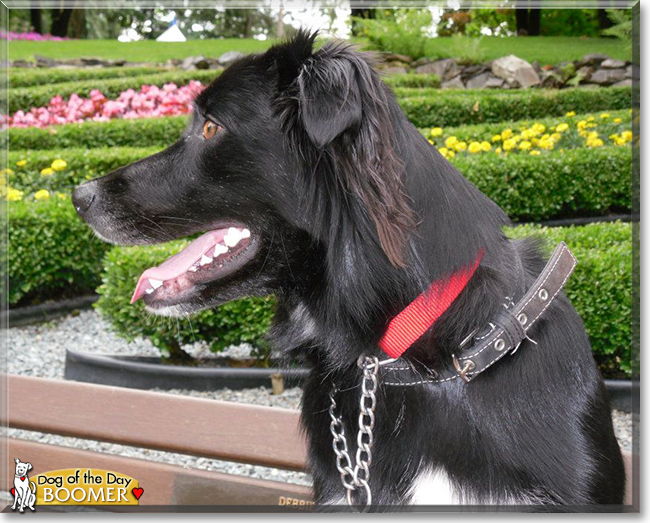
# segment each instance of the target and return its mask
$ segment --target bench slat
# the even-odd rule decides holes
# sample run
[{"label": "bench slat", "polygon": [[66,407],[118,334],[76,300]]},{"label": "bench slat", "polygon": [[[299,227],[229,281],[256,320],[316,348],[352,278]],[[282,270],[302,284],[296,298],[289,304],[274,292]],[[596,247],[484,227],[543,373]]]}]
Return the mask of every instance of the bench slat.
[{"label": "bench slat", "polygon": [[[0,446],[7,449],[11,462],[15,456],[30,461],[34,467],[30,474],[32,476],[48,471],[72,468],[93,468],[123,473],[139,481],[144,493],[140,501],[140,506],[189,505],[193,506],[226,505],[261,505],[271,507],[286,507],[288,503],[295,508],[299,502],[308,503],[311,499],[311,489],[303,486],[200,470],[188,469],[178,466],[119,456],[7,438],[0,438]],[[7,492],[13,485],[13,476],[11,467],[6,467],[0,477],[0,489]]]},{"label": "bench slat", "polygon": [[9,375],[0,381],[2,397],[7,397],[8,413],[0,412],[0,421],[17,428],[212,458],[294,470],[304,470],[306,463],[306,445],[299,431],[299,413],[292,410],[241,404],[67,381]]}]

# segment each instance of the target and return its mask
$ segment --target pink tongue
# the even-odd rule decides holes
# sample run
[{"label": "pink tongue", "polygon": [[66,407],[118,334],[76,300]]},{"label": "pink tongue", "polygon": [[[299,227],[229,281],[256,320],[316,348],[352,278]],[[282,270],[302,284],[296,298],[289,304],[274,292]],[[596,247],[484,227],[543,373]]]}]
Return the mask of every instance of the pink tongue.
[{"label": "pink tongue", "polygon": [[130,303],[133,304],[145,294],[145,290],[149,288],[148,279],[151,278],[163,281],[172,280],[183,274],[197,261],[201,259],[202,255],[211,250],[216,244],[221,242],[227,233],[227,229],[217,229],[204,234],[195,240],[183,250],[168,259],[158,266],[150,268],[144,271],[139,279]]}]

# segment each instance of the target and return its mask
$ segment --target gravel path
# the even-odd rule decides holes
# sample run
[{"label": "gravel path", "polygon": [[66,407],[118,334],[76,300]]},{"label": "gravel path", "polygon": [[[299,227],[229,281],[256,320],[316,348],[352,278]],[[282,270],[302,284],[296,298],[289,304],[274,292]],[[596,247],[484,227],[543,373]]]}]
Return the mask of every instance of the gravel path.
[{"label": "gravel path", "polygon": [[[149,341],[141,339],[128,343],[114,335],[106,324],[95,311],[84,311],[77,315],[72,315],[49,323],[9,329],[7,333],[8,351],[8,373],[63,380],[65,349],[69,348],[91,352],[129,355],[158,356],[158,351]],[[8,435],[12,437],[162,462],[195,468],[301,484],[310,486],[312,480],[308,474],[286,471],[278,469],[241,464],[119,445],[19,430],[10,429]],[[181,390],[159,391],[161,392],[236,402],[297,409],[300,402],[301,392],[299,388],[286,389],[282,395],[273,396],[268,389],[260,388],[235,391],[227,389],[208,392]],[[632,434],[632,418],[630,414],[614,410],[613,417],[616,434],[623,449],[631,450]],[[197,343],[183,348],[196,356],[208,357],[212,355],[205,344]],[[250,349],[245,346],[231,348],[228,355],[232,357],[245,356]]]}]

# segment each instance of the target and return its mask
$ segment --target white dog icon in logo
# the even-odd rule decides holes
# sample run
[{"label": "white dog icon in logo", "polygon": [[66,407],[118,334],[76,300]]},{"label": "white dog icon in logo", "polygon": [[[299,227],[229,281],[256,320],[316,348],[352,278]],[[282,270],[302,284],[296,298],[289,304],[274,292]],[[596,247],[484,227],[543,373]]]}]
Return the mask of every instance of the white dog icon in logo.
[{"label": "white dog icon in logo", "polygon": [[17,458],[15,458],[16,465],[14,483],[14,487],[11,491],[15,498],[12,508],[14,512],[18,504],[20,504],[19,511],[24,513],[24,508],[27,507],[34,511],[34,504],[36,500],[35,491],[36,493],[36,485],[30,481],[27,474],[33,468],[31,463],[23,463]]}]

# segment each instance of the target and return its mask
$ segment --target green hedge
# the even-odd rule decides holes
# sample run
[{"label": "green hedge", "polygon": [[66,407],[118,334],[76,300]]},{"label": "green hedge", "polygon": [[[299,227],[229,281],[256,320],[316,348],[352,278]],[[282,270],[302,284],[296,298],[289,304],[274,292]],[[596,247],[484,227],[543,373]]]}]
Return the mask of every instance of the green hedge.
[{"label": "green hedge", "polygon": [[103,80],[90,80],[65,82],[49,85],[42,85],[31,87],[18,87],[8,89],[7,96],[9,107],[9,113],[12,114],[19,110],[27,111],[33,107],[46,106],[54,96],[61,95],[65,100],[75,93],[82,97],[88,97],[92,90],[99,89],[106,98],[113,99],[119,97],[120,93],[129,89],[139,90],[144,85],[161,85],[172,82],[179,86],[188,84],[192,80],[199,80],[205,84],[211,82],[217,75],[217,71],[205,70],[203,71],[171,71],[150,75],[119,78],[111,78]]},{"label": "green hedge", "polygon": [[[567,284],[566,293],[583,318],[592,342],[595,356],[603,371],[611,375],[621,371],[629,375],[630,369],[631,313],[631,228],[629,224],[614,223],[565,228],[542,228],[535,226],[511,228],[509,234],[519,237],[535,234],[541,236],[550,247],[564,239],[580,261],[574,274]],[[273,299],[248,299],[230,303],[213,310],[202,312],[190,320],[180,319],[178,326],[164,318],[152,318],[144,312],[142,301],[129,306],[129,300],[139,276],[147,267],[158,264],[179,250],[186,242],[175,242],[151,247],[113,248],[104,260],[105,271],[99,292],[101,296],[97,304],[98,309],[120,335],[128,339],[143,336],[151,339],[154,344],[164,350],[186,343],[202,340],[210,344],[213,350],[218,351],[229,345],[244,342],[261,345],[274,309]]]},{"label": "green hedge", "polygon": [[564,239],[577,258],[578,264],[564,291],[583,319],[591,342],[595,358],[606,377],[619,378],[629,377],[631,373],[632,357],[631,349],[632,335],[632,224],[614,223],[610,224],[593,224],[581,227],[559,228],[545,228],[529,225],[511,229],[511,236],[521,237],[536,234],[542,236],[552,246]]},{"label": "green hedge", "polygon": [[610,146],[593,149],[575,149],[545,153],[541,156],[532,156],[525,154],[515,154],[505,157],[492,152],[476,155],[457,155],[451,161],[461,173],[506,211],[510,218],[517,221],[604,214],[610,211],[628,211],[631,207],[631,171],[632,151],[630,147]]},{"label": "green hedge", "polygon": [[109,245],[96,239],[85,223],[77,216],[69,199],[63,200],[52,199],[38,202],[11,202],[8,207],[8,246],[7,265],[9,288],[8,296],[10,305],[25,303],[35,304],[41,301],[92,293],[101,281],[101,261]]},{"label": "green hedge", "polygon": [[87,80],[101,80],[111,78],[120,78],[155,74],[162,73],[169,70],[161,67],[142,66],[144,67],[114,67],[90,68],[86,67],[64,68],[10,68],[8,73],[9,79],[9,85],[11,88],[20,87],[31,87],[39,85],[52,84],[67,82],[77,82]]},{"label": "green hedge", "polygon": [[562,116],[571,111],[578,113],[631,108],[631,88],[617,87],[588,90],[578,88],[558,90],[546,90],[538,89],[513,91],[509,90],[444,91],[425,91],[428,93],[405,97],[404,91],[417,93],[417,90],[400,90],[401,96],[397,99],[410,121],[418,127],[453,126],[510,120],[533,119],[551,116]]},{"label": "green hedge", "polygon": [[131,247],[115,247],[108,252],[104,260],[103,284],[97,289],[100,296],[97,306],[102,315],[110,320],[115,332],[129,340],[142,336],[148,338],[165,353],[174,353],[179,344],[187,344],[196,341],[208,341],[213,351],[219,351],[230,345],[246,342],[259,346],[263,346],[263,337],[270,323],[274,309],[274,301],[271,297],[245,299],[225,304],[216,309],[203,311],[190,319],[179,318],[178,322],[150,315],[144,311],[144,304],[142,299],[133,305],[129,305],[130,298],[140,275],[146,268],[157,265],[172,254],[177,252],[187,245],[188,241],[176,241],[171,243],[143,248]]},{"label": "green hedge", "polygon": [[438,88],[441,84],[440,78],[434,74],[416,74],[411,73],[407,74],[401,74],[385,76],[383,77],[383,81],[397,92],[403,89],[410,92],[417,91],[421,89],[429,88]]},{"label": "green hedge", "polygon": [[[11,151],[8,155],[8,163],[14,173],[8,175],[8,186],[24,191],[28,195],[42,189],[47,189],[52,192],[60,192],[69,193],[79,184],[88,179],[98,177],[159,151],[160,147],[141,148],[119,147],[103,147],[92,149],[85,149],[75,148],[55,150],[25,150]],[[41,171],[51,165],[55,159],[62,159],[68,164],[65,169],[49,175],[42,175]],[[27,164],[20,167],[15,164],[27,158]]]},{"label": "green hedge", "polygon": [[152,146],[167,147],[180,137],[188,122],[188,116],[177,116],[173,117],[147,118],[129,120],[116,119],[108,122],[97,122],[91,121],[78,124],[69,124],[40,129],[32,127],[28,128],[9,128],[9,150],[25,149],[34,150],[72,148],[83,147],[87,148],[124,146],[129,147],[147,147]]},{"label": "green hedge", "polygon": [[[513,154],[506,156],[489,153],[456,155],[451,161],[464,175],[503,208],[514,221],[537,220],[579,215],[586,216],[603,214],[612,211],[628,211],[631,207],[631,147],[609,146],[595,149],[585,148],[546,152],[541,156],[531,156],[527,154]],[[95,149],[65,149],[54,151],[14,151],[9,154],[9,165],[14,166],[17,161],[27,158],[29,163],[23,167],[13,167],[14,174],[9,175],[9,185],[28,194],[40,189],[67,192],[89,177],[97,177],[156,152],[159,148],[137,148],[115,147]],[[66,169],[49,176],[41,176],[40,171],[58,157],[69,163]]]}]

